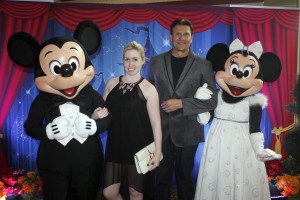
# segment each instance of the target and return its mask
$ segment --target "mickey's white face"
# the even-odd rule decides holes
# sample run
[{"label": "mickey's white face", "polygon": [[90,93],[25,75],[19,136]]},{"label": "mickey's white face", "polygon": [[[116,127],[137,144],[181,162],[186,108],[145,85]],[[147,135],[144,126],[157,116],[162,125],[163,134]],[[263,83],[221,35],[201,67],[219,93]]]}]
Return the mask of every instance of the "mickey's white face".
[{"label": "mickey's white face", "polygon": [[239,53],[237,53],[232,55],[226,60],[225,65],[225,71],[218,71],[215,76],[215,78],[219,86],[229,94],[234,97],[239,97],[248,96],[254,94],[258,92],[263,88],[263,82],[260,78],[256,78],[259,72],[260,67],[258,61],[254,57],[249,55],[245,56]]},{"label": "mickey's white face", "polygon": [[60,48],[53,44],[50,44],[44,47],[40,53],[39,57],[39,61],[42,69],[46,76],[41,76],[36,78],[35,82],[38,89],[45,92],[59,95],[69,99],[75,98],[79,92],[85,86],[93,79],[94,75],[94,69],[92,65],[85,68],[85,55],[83,49],[75,42],[71,41],[67,42]]}]

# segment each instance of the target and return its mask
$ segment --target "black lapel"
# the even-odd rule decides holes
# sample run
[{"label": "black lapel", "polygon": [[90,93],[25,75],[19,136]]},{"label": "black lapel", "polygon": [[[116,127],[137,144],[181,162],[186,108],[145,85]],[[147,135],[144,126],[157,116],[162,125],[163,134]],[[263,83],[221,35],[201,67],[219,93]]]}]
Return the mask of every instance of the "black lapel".
[{"label": "black lapel", "polygon": [[193,64],[195,60],[195,56],[193,52],[191,50],[190,48],[187,61],[180,76],[176,86],[175,89],[175,90],[180,86],[182,82],[185,78],[187,74],[191,68],[191,67]]},{"label": "black lapel", "polygon": [[172,74],[171,59],[171,51],[173,50],[171,50],[165,54],[164,57],[165,65],[168,79],[169,83],[170,83],[171,87],[173,90],[174,91],[173,77]]}]

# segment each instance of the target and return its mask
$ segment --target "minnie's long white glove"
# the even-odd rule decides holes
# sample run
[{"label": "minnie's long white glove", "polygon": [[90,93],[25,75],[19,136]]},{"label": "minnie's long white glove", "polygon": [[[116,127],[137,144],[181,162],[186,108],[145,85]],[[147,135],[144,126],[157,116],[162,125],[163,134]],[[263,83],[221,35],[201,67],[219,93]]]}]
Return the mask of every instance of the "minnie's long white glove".
[{"label": "minnie's long white glove", "polygon": [[[198,88],[194,96],[196,98],[202,100],[206,100],[210,99],[213,93],[207,88],[207,83],[204,83],[203,86]],[[205,112],[197,115],[197,121],[202,125],[203,125],[207,124],[210,118],[210,114],[209,112]]]},{"label": "minnie's long white glove", "polygon": [[264,137],[262,133],[261,132],[258,132],[250,134],[250,140],[254,151],[257,159],[260,161],[267,161],[277,159],[281,159],[282,157],[281,155],[267,148],[265,150],[264,145]]}]

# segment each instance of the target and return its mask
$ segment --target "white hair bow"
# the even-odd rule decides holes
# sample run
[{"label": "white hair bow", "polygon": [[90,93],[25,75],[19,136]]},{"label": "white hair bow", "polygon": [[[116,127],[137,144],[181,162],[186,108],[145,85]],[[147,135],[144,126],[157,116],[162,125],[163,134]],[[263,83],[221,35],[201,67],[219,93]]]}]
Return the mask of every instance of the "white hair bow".
[{"label": "white hair bow", "polygon": [[263,51],[262,45],[261,45],[260,41],[255,42],[253,43],[249,46],[244,46],[244,45],[239,39],[235,39],[230,45],[229,47],[230,53],[240,50],[243,50],[251,52],[255,54],[258,59],[259,59]]}]

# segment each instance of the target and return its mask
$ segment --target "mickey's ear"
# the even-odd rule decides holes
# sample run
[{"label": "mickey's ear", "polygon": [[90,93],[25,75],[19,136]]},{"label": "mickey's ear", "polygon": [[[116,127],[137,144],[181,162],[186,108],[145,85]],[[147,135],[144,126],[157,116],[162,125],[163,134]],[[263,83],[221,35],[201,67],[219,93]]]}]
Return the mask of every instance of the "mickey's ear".
[{"label": "mickey's ear", "polygon": [[213,69],[216,71],[224,70],[224,66],[227,59],[229,55],[229,47],[225,44],[221,43],[217,43],[219,44],[216,44],[210,48],[206,56],[206,59],[210,61],[211,61],[212,65],[213,65]]},{"label": "mickey's ear", "polygon": [[78,40],[84,47],[88,54],[91,55],[95,53],[100,47],[102,43],[102,39],[101,32],[99,29],[97,24],[89,20],[87,20],[80,23],[79,23],[74,32],[74,38]]},{"label": "mickey's ear", "polygon": [[263,80],[266,82],[272,82],[278,79],[280,75],[282,66],[281,67],[281,62],[278,56],[271,52],[263,53],[259,60],[260,62],[263,76]]},{"label": "mickey's ear", "polygon": [[39,44],[36,39],[31,36],[30,34],[23,32],[19,32],[14,34],[8,39],[7,48],[7,50],[10,57],[14,62],[22,67],[29,68],[33,68],[34,66],[34,60],[38,50]]}]

